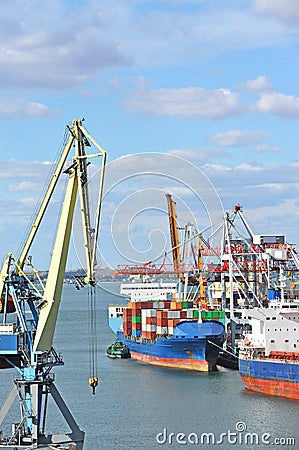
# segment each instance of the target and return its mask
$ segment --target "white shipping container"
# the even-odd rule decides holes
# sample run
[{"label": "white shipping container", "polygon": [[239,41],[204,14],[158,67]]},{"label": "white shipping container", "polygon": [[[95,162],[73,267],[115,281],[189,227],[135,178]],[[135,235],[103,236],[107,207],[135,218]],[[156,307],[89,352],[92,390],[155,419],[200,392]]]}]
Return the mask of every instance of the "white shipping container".
[{"label": "white shipping container", "polygon": [[156,332],[156,325],[152,324],[146,324],[143,328],[142,326],[142,330],[146,331],[147,332]]},{"label": "white shipping container", "polygon": [[148,310],[149,312],[148,317],[156,317],[157,315],[157,310],[155,309],[150,309]]},{"label": "white shipping container", "polygon": [[187,312],[187,318],[191,318],[192,320],[193,316],[193,309],[188,309]]},{"label": "white shipping container", "polygon": [[157,334],[161,335],[168,334],[168,327],[164,326],[157,326],[156,329]]}]

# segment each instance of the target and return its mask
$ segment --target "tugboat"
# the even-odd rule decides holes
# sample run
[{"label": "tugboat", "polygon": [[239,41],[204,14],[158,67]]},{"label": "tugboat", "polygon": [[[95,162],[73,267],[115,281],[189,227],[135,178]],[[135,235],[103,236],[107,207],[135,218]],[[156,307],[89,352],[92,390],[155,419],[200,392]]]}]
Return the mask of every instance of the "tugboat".
[{"label": "tugboat", "polygon": [[107,351],[107,356],[114,359],[117,358],[129,358],[131,357],[129,348],[123,343],[118,339],[116,339],[116,341],[108,347]]}]

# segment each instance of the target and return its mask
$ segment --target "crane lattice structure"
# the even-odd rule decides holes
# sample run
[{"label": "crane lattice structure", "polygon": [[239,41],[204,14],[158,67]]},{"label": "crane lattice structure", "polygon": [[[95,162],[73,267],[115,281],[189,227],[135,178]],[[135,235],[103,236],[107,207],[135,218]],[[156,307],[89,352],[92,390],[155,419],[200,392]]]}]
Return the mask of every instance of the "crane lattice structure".
[{"label": "crane lattice structure", "polygon": [[[77,197],[79,198],[86,263],[86,274],[84,280],[93,298],[95,294],[95,271],[97,242],[99,229],[106,156],[106,152],[95,140],[82,125],[82,121],[74,120],[68,130],[68,135],[60,158],[19,257],[15,258],[12,253],[8,254],[1,270],[0,281],[0,301],[2,321],[0,325],[0,369],[15,367],[17,374],[12,388],[0,411],[0,427],[3,422],[15,399],[18,398],[20,409],[20,419],[12,425],[12,433],[8,436],[0,435],[0,448],[22,449],[53,448],[45,446],[74,443],[77,450],[83,449],[84,433],[79,427],[55,385],[52,368],[63,364],[62,358],[53,347],[53,340],[60,303],[75,208]],[[68,179],[46,283],[42,282],[28,255],[61,174],[66,174]],[[101,174],[98,189],[98,197],[94,224],[92,224],[89,206],[89,180],[88,159],[101,157]],[[71,433],[47,434],[46,423],[48,400],[51,396],[70,428]],[[89,382],[94,392],[98,380],[93,368]],[[86,154],[85,147],[91,147],[91,142],[97,149],[95,154]],[[73,147],[74,153],[71,163],[66,167],[67,158]],[[30,269],[30,275],[26,269],[27,265]]]}]

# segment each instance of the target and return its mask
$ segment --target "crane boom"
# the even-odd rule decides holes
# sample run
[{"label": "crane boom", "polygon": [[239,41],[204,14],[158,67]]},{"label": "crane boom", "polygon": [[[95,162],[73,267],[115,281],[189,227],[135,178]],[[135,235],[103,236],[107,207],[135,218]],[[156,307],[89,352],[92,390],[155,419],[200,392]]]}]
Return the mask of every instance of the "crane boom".
[{"label": "crane boom", "polygon": [[165,194],[167,200],[168,208],[168,214],[170,231],[172,250],[174,269],[175,272],[178,273],[180,269],[180,251],[178,233],[177,223],[177,219],[175,203],[172,198],[173,197],[169,194]]},{"label": "crane boom", "polygon": [[52,346],[57,317],[61,296],[64,276],[70,239],[74,211],[78,186],[77,167],[70,170],[69,180],[63,206],[52,256],[51,263],[44,292],[40,310],[38,324],[34,341],[33,351],[49,351]]}]

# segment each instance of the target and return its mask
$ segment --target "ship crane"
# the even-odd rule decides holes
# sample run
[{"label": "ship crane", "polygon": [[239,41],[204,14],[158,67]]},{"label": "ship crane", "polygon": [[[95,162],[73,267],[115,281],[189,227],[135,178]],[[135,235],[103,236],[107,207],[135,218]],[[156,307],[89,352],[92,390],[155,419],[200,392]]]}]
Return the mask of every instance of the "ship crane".
[{"label": "ship crane", "polygon": [[[2,267],[0,275],[0,316],[2,320],[0,327],[0,368],[15,368],[18,375],[14,380],[12,388],[0,411],[0,428],[15,399],[19,399],[20,419],[12,424],[11,435],[5,436],[0,430],[0,448],[23,449],[54,448],[73,443],[77,450],[83,449],[84,433],[79,427],[55,385],[52,368],[63,364],[62,358],[53,347],[53,340],[59,309],[75,208],[77,197],[79,198],[86,263],[86,273],[83,284],[87,286],[91,300],[91,314],[95,313],[95,274],[96,252],[99,228],[106,156],[106,152],[95,140],[82,125],[82,121],[74,120],[68,130],[68,135],[60,158],[19,257],[15,258],[12,252],[8,254]],[[34,267],[31,259],[28,255],[59,179],[63,175],[68,178],[64,199],[54,243],[48,275],[45,286]],[[92,223],[89,207],[89,159],[101,157],[101,172],[98,190],[98,197],[94,223]],[[48,434],[46,427],[47,408],[49,396],[53,399],[70,428],[71,433]],[[89,383],[94,393],[98,381],[95,369],[95,356],[93,353]],[[91,146],[90,141],[96,148],[96,154],[86,154],[85,146]],[[74,147],[74,154],[71,163],[66,167],[67,158]],[[30,275],[26,270],[26,266],[30,266]]]}]

